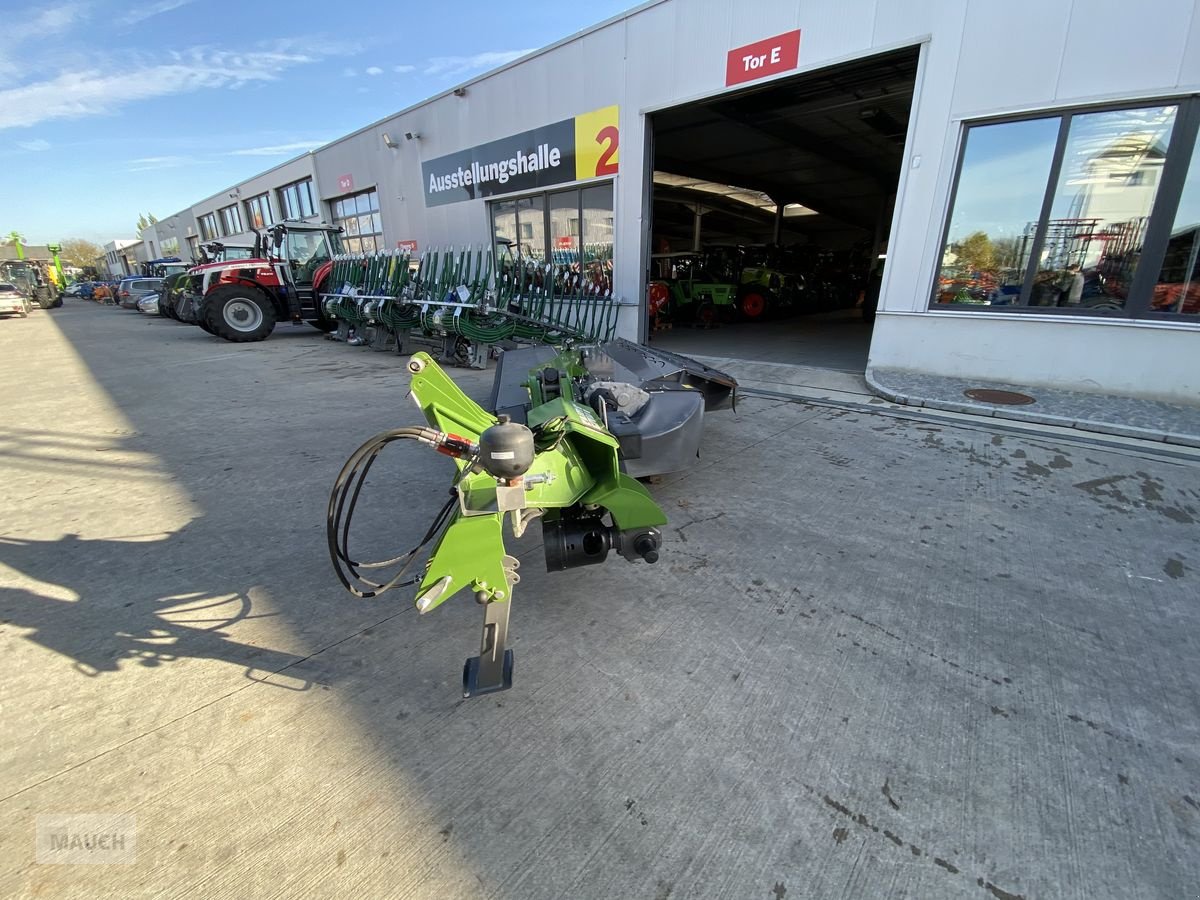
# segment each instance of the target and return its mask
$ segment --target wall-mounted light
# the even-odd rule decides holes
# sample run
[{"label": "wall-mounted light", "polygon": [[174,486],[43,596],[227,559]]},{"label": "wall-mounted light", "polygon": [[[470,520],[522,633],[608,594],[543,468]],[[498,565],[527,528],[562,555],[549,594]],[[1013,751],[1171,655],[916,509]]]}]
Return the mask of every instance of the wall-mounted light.
[{"label": "wall-mounted light", "polygon": [[463,87],[460,87],[453,90],[453,95],[457,97],[462,98],[467,96],[467,89]]},{"label": "wall-mounted light", "polygon": [[390,149],[396,149],[401,145],[386,132],[382,134],[383,143]]},{"label": "wall-mounted light", "polygon": [[405,132],[405,138],[410,141],[415,141],[420,140],[421,136],[420,132]]}]

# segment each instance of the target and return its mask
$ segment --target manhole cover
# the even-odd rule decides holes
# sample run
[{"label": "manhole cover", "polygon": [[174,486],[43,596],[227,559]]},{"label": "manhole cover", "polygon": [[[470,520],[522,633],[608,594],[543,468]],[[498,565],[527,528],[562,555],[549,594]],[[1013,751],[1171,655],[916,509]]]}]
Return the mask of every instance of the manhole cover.
[{"label": "manhole cover", "polygon": [[969,389],[963,392],[968,397],[979,402],[1003,405],[1025,405],[1035,403],[1035,398],[1022,393],[1010,391],[990,389]]}]

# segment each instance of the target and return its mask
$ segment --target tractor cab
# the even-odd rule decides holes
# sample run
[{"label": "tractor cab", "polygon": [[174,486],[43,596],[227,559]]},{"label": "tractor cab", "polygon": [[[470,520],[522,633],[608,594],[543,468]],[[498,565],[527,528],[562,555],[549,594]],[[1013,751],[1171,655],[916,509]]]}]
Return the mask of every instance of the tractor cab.
[{"label": "tractor cab", "polygon": [[301,222],[285,222],[272,226],[269,231],[271,239],[272,257],[286,262],[291,281],[299,288],[311,287],[318,271],[336,255],[342,252],[340,236],[342,228],[328,225],[313,225]]}]

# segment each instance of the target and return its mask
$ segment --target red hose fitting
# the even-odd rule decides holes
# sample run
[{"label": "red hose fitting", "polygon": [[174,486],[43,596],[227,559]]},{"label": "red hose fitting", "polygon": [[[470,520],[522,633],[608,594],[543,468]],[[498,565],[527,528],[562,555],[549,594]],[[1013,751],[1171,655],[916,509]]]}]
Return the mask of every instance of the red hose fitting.
[{"label": "red hose fitting", "polygon": [[461,436],[450,433],[440,433],[436,440],[435,449],[440,453],[457,459],[473,455],[477,448],[474,444]]}]

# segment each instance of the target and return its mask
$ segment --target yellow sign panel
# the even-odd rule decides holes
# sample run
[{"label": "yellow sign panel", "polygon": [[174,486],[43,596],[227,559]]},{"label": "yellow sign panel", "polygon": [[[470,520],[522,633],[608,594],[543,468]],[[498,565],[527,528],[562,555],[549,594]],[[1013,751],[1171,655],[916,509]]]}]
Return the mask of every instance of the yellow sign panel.
[{"label": "yellow sign panel", "polygon": [[619,107],[614,105],[575,117],[575,144],[576,178],[580,180],[614,175],[618,172],[619,154]]}]

